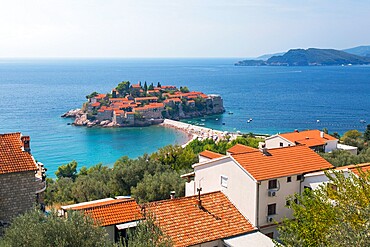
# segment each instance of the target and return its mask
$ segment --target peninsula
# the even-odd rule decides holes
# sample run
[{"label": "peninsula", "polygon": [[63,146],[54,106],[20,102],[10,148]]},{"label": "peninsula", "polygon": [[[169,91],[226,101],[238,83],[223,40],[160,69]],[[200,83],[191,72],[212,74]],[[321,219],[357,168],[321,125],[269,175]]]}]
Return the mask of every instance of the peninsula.
[{"label": "peninsula", "polygon": [[364,56],[353,54],[349,53],[349,52],[331,49],[324,49],[310,48],[308,49],[292,49],[285,53],[280,55],[275,55],[267,59],[266,61],[262,59],[249,60],[245,60],[235,63],[236,66],[320,66],[363,65],[370,65],[370,57]]},{"label": "peninsula", "polygon": [[225,111],[223,105],[223,100],[220,95],[212,94],[207,95],[201,92],[190,91],[186,86],[178,88],[175,86],[163,86],[158,82],[157,86],[145,83],[132,84],[128,81],[123,81],[115,88],[110,93],[102,94],[94,92],[87,96],[87,102],[84,103],[81,109],[71,110],[61,116],[75,118],[73,125],[90,127],[94,126],[109,127],[123,127],[146,126],[162,123],[166,119],[178,120],[183,119],[223,113]]}]

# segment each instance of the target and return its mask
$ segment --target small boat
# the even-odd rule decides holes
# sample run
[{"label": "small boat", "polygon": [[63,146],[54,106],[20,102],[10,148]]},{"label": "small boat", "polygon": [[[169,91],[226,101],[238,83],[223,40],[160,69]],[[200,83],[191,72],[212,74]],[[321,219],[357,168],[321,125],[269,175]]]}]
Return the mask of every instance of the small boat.
[{"label": "small boat", "polygon": [[205,119],[201,119],[202,122],[207,121]]},{"label": "small boat", "polygon": [[253,119],[251,118],[249,119],[250,123]]},{"label": "small boat", "polygon": [[204,126],[205,124],[204,123],[200,123],[199,126]]},{"label": "small boat", "polygon": [[247,123],[250,123],[251,121],[252,120],[247,120]]},{"label": "small boat", "polygon": [[218,121],[218,118],[217,118],[214,120]]},{"label": "small boat", "polygon": [[320,123],[320,120],[315,121],[318,123]]},{"label": "small boat", "polygon": [[224,121],[222,124],[223,125],[225,125]]},{"label": "small boat", "polygon": [[366,120],[360,120],[360,123],[366,123]]},{"label": "small boat", "polygon": [[230,111],[227,113],[231,115],[234,113]]},{"label": "small boat", "polygon": [[154,118],[151,118],[150,121],[154,121]]}]

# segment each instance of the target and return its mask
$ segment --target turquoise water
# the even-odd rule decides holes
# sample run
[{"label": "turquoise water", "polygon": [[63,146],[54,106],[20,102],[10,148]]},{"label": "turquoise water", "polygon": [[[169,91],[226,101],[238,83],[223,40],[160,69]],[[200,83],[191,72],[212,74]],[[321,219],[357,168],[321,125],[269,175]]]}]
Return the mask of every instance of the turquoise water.
[{"label": "turquoise water", "polygon": [[[0,60],[0,133],[18,131],[31,136],[31,146],[34,157],[47,165],[49,175],[53,174],[58,166],[74,159],[81,165],[89,166],[100,162],[111,164],[120,157],[124,155],[134,158],[145,153],[150,153],[167,144],[183,143],[187,137],[182,133],[160,127],[116,129],[89,129],[67,125],[72,120],[59,118],[61,114],[72,108],[80,107],[85,100],[85,96],[93,91],[108,92],[121,80],[157,82],[179,86],[187,85],[190,89],[207,93],[217,93],[223,96],[226,110],[234,113],[205,118],[204,125],[208,127],[224,130],[273,134],[279,132],[291,131],[295,129],[320,129],[327,127],[329,131],[343,133],[350,129],[364,130],[366,125],[359,120],[370,122],[370,66],[334,67],[236,67],[232,64],[239,59],[127,59],[101,60],[94,60]],[[252,117],[252,122],[246,123]]]}]

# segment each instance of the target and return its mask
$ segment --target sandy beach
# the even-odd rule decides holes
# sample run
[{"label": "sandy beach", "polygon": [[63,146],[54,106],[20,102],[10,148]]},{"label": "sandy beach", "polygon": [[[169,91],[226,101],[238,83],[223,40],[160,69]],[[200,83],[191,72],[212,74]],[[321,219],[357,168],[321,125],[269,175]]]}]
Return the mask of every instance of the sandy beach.
[{"label": "sandy beach", "polygon": [[240,134],[230,133],[226,131],[224,131],[214,130],[209,128],[198,126],[173,120],[165,119],[163,123],[159,124],[162,126],[176,129],[177,130],[184,132],[189,135],[189,141],[182,145],[182,147],[184,147],[189,144],[192,140],[199,139],[199,140],[212,139],[216,141],[217,142],[221,140],[225,140],[228,136],[231,140],[238,138],[237,137],[242,135]]}]

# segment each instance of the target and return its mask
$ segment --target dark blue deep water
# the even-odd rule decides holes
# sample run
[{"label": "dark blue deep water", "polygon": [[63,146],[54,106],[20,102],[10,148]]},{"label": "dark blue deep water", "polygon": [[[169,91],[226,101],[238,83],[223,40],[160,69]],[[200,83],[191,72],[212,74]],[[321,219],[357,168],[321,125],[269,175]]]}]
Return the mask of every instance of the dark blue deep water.
[{"label": "dark blue deep water", "polygon": [[[85,96],[93,91],[108,92],[119,82],[123,80],[152,82],[179,86],[186,85],[193,90],[221,94],[224,99],[224,104],[227,112],[234,112],[206,118],[205,125],[209,127],[224,130],[272,134],[297,129],[317,129],[328,128],[330,132],[343,133],[350,129],[364,130],[366,125],[359,120],[370,122],[370,66],[329,67],[236,67],[232,64],[239,59],[123,59],[107,60],[0,60],[0,133],[20,131],[24,134],[31,136],[31,146],[34,157],[45,164],[49,169],[49,175],[53,174],[59,165],[75,160],[81,165],[92,165],[100,162],[111,164],[121,156],[126,155],[133,158],[146,153],[150,153],[167,144],[183,143],[186,137],[181,133],[160,127],[116,129],[89,129],[67,125],[71,120],[61,119],[60,115],[69,109],[80,107],[85,100]],[[247,124],[249,118],[254,120]]]}]

